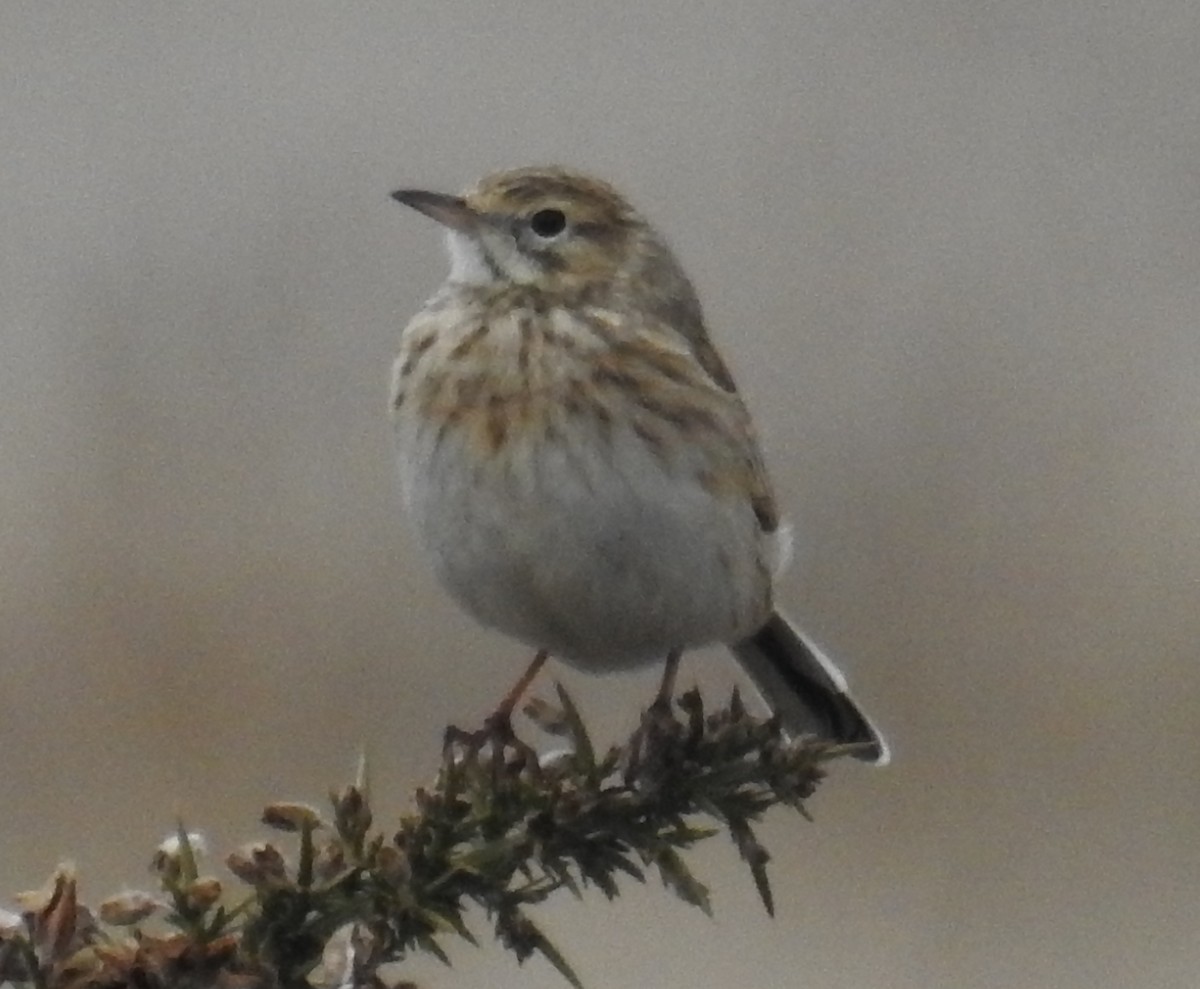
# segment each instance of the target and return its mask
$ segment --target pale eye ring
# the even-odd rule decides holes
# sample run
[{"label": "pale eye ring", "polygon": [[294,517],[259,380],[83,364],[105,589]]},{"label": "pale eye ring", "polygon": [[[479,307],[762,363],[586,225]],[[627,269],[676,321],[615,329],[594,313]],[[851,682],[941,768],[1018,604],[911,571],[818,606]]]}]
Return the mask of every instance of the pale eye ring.
[{"label": "pale eye ring", "polygon": [[529,217],[529,226],[533,233],[542,239],[552,239],[562,232],[566,226],[566,217],[562,210],[554,208],[546,208],[537,211]]}]

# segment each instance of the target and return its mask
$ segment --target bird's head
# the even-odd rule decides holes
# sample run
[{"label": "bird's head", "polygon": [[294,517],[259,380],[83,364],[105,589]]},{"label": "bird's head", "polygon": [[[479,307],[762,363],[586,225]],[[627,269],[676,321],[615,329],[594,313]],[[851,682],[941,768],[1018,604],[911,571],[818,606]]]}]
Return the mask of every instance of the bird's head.
[{"label": "bird's head", "polygon": [[405,188],[392,194],[396,200],[436,220],[447,228],[453,280],[471,284],[518,284],[544,287],[580,287],[599,282],[614,284],[649,267],[646,261],[673,259],[649,223],[608,183],[558,167],[531,167],[490,174],[461,196]]}]

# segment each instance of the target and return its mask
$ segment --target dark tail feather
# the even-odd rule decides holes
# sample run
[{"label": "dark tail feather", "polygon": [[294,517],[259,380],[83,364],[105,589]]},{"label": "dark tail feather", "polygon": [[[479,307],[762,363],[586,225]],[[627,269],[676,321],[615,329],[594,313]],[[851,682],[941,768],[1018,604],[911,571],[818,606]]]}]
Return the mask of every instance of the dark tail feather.
[{"label": "dark tail feather", "polygon": [[843,743],[863,743],[871,746],[857,753],[858,758],[882,766],[890,761],[890,750],[882,735],[849,695],[845,679],[840,670],[811,642],[776,612],[757,633],[731,648],[772,709],[780,715],[784,728],[795,736],[808,735]]}]

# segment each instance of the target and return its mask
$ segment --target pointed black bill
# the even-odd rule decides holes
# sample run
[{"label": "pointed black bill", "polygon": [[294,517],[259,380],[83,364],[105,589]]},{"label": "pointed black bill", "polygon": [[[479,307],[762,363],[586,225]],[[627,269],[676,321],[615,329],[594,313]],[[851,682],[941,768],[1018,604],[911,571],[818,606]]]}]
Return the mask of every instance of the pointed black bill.
[{"label": "pointed black bill", "polygon": [[478,216],[461,197],[422,190],[402,189],[392,193],[392,198],[405,205],[412,208],[451,229],[466,232],[473,230],[478,222]]}]

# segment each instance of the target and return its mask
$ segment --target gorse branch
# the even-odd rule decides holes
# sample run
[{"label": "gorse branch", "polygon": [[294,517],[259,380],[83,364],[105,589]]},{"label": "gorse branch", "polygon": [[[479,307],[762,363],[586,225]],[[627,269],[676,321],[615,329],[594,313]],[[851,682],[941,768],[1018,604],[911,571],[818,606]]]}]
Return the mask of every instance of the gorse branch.
[{"label": "gorse branch", "polygon": [[800,811],[824,774],[825,762],[849,752],[851,747],[786,739],[775,720],[752,717],[735,691],[727,706],[708,713],[697,691],[682,695],[674,711],[651,707],[629,741],[598,752],[571,698],[559,687],[557,705],[538,703],[526,709],[539,727],[562,741],[562,750],[540,757],[504,725],[449,736],[442,764],[433,784],[416,792],[413,809],[386,831],[375,830],[364,777],[332,796],[329,816],[301,804],[272,804],[262,818],[272,828],[295,835],[287,854],[273,843],[250,844],[227,856],[227,867],[246,888],[240,891],[201,871],[205,853],[200,839],[181,828],[153,857],[160,893],[125,893],[102,904],[97,918],[78,902],[73,872],[61,867],[45,890],[20,897],[20,912],[0,914],[0,981],[45,989],[208,987],[375,987],[406,985],[383,979],[380,968],[423,950],[447,961],[444,940],[451,936],[478,943],[467,922],[468,908],[482,907],[499,941],[520,960],[540,953],[573,987],[582,985],[563,954],[537,925],[529,910],[564,888],[579,897],[591,887],[614,899],[623,880],[643,882],[652,871],[681,899],[710,913],[710,891],[689,869],[682,854],[699,841],[726,831],[747,864],[767,913],[773,913],[767,854],[752,827],[769,807],[782,804]]}]

